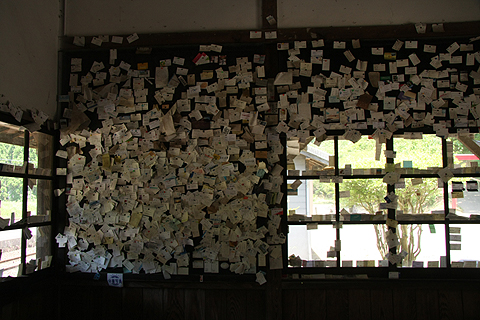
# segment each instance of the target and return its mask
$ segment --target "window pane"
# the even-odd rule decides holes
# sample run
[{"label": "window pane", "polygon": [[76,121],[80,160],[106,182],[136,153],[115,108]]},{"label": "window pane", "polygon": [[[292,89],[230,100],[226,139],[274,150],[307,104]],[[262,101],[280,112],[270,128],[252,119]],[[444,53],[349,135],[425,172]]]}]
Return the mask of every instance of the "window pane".
[{"label": "window pane", "polygon": [[51,175],[52,162],[53,156],[53,136],[38,132],[30,133],[29,146],[29,173],[33,174],[44,175]]},{"label": "window pane", "polygon": [[2,252],[0,259],[0,274],[2,274],[2,277],[15,277],[18,275],[19,267],[21,259],[21,238],[22,230],[11,230],[9,231],[4,231],[0,232],[0,248]]},{"label": "window pane", "polygon": [[406,221],[431,219],[438,220],[444,220],[444,212],[443,189],[438,187],[438,178],[405,178],[402,182],[395,184],[398,205],[397,210],[397,220],[401,220]]},{"label": "window pane", "polygon": [[[3,164],[1,171],[8,172],[16,171],[21,172],[24,162],[24,132],[19,130],[18,126],[7,124],[0,121],[0,164]],[[16,165],[17,169],[14,168]]]},{"label": "window pane", "polygon": [[344,169],[346,165],[350,165],[352,169],[352,174],[381,174],[386,162],[383,150],[385,149],[385,144],[381,145],[380,149],[381,151],[379,161],[375,161],[376,145],[376,141],[373,139],[369,139],[368,136],[363,136],[356,144],[346,140],[339,140],[339,167]]},{"label": "window pane", "polygon": [[473,134],[468,136],[462,136],[458,138],[449,138],[447,141],[447,148],[449,163],[453,162],[454,168],[465,168],[478,167],[479,161],[478,156],[472,153],[467,146],[468,144],[477,145],[480,138],[480,134]]},{"label": "window pane", "polygon": [[478,191],[478,182],[477,178],[452,178],[449,182],[449,199],[450,205],[448,218],[452,220],[463,220],[477,217],[480,213],[479,207],[480,195]]},{"label": "window pane", "polygon": [[381,246],[382,240],[377,237],[381,236],[381,232],[377,232],[377,229],[383,227],[383,225],[343,225],[343,229],[340,229],[341,249],[342,266],[365,267],[375,267],[379,265],[378,260],[385,260],[385,255],[386,253]]},{"label": "window pane", "polygon": [[51,198],[52,191],[51,190],[51,180],[35,179],[29,179],[29,183],[27,205],[27,216],[29,213],[28,223],[35,223],[42,222],[50,220],[51,208],[52,203]]},{"label": "window pane", "polygon": [[386,210],[380,209],[380,203],[385,202],[384,198],[387,194],[386,189],[386,184],[382,183],[382,179],[352,179],[350,180],[344,180],[340,185],[340,209],[342,218],[346,221],[358,221],[385,220],[386,214],[387,214]]},{"label": "window pane", "polygon": [[336,266],[336,257],[327,257],[327,252],[335,245],[336,231],[331,225],[317,225],[311,224],[308,228],[304,225],[299,226],[289,225],[288,246],[289,265],[292,266],[319,267],[332,266]]},{"label": "window pane", "polygon": [[22,210],[23,188],[23,179],[19,178],[7,177],[0,177],[0,181],[1,185],[0,190],[1,217],[5,219],[10,219],[12,215],[12,211],[14,213],[15,221],[10,221],[10,225],[11,224],[22,219]]},{"label": "window pane", "polygon": [[400,246],[398,252],[405,251],[407,255],[402,262],[402,267],[439,267],[441,258],[442,257],[446,256],[445,239],[445,229],[444,225],[432,224],[424,224],[420,225],[414,224],[409,225],[403,224],[398,227]]},{"label": "window pane", "polygon": [[441,138],[431,135],[423,135],[423,139],[412,139],[394,138],[394,150],[396,153],[395,163],[399,163],[402,168],[406,168],[407,172],[412,171],[418,173],[417,171],[411,170],[411,168],[420,169],[426,169],[430,167],[443,167],[442,158],[442,142]]},{"label": "window pane", "polygon": [[317,180],[298,180],[303,183],[295,189],[295,180],[288,180],[288,192],[287,201],[288,217],[289,221],[299,221],[312,220],[314,221],[335,220],[335,212],[334,193],[335,187],[333,183],[324,183]]},{"label": "window pane", "polygon": [[31,238],[27,240],[27,256],[26,263],[27,261],[26,273],[31,273],[45,268],[49,266],[51,261],[51,226],[44,226],[43,227],[29,228],[31,234]]},{"label": "window pane", "polygon": [[298,142],[298,140],[291,140],[287,142],[287,157],[289,174],[292,175],[291,170],[299,170],[299,175],[304,174],[304,175],[315,174],[310,171],[319,171],[325,174],[334,174],[333,170],[334,142],[333,140],[328,140],[321,143],[320,146],[315,145],[314,140],[308,144]]},{"label": "window pane", "polygon": [[450,225],[450,254],[452,267],[480,267],[480,252],[478,249],[478,235],[480,232],[480,225],[467,225]]}]

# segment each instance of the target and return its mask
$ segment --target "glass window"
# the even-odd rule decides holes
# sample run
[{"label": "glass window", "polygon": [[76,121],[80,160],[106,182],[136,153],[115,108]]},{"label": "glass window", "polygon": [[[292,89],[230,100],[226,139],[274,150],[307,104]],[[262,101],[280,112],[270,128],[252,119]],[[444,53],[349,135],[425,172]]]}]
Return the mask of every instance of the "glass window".
[{"label": "glass window", "polygon": [[6,123],[0,122],[0,164],[2,164],[2,171],[7,172],[13,172],[15,171],[24,172],[24,170],[22,171],[24,163],[24,146],[25,144],[24,131],[19,130],[18,126],[11,125]]},{"label": "glass window", "polygon": [[439,188],[438,178],[418,178],[406,178],[394,185],[396,186],[395,193],[397,197],[397,219],[405,221],[432,219],[437,220],[444,220],[444,212],[443,189]]},{"label": "glass window", "polygon": [[402,224],[397,228],[400,245],[398,251],[398,252],[405,251],[407,254],[402,262],[402,267],[440,267],[441,257],[446,257],[445,236],[445,229],[444,225],[438,224]]},{"label": "glass window", "polygon": [[344,221],[360,221],[381,220],[385,220],[386,210],[380,207],[381,203],[385,202],[384,198],[387,194],[386,184],[383,183],[381,179],[344,179],[342,183],[339,184],[340,196],[340,213]]},{"label": "glass window", "polygon": [[22,219],[22,215],[23,189],[23,178],[18,178],[1,176],[0,179],[0,201],[1,208],[0,210],[2,219],[10,219],[14,216],[14,221],[10,221],[10,225]]},{"label": "glass window", "polygon": [[42,222],[49,221],[51,213],[51,209],[52,201],[51,197],[52,193],[51,181],[42,179],[29,179],[28,195],[27,204],[27,214],[29,223],[37,223]]},{"label": "glass window", "polygon": [[27,255],[26,264],[27,262],[26,272],[27,274],[36,271],[47,268],[51,262],[51,226],[45,226],[41,227],[34,227],[28,229],[30,233],[27,237]]},{"label": "glass window", "polygon": [[[301,143],[297,140],[289,140],[287,143],[287,166],[289,175],[313,175],[317,174],[324,175],[334,175],[334,140],[329,140],[323,141],[319,146],[315,142],[314,138],[309,144]],[[292,170],[298,171],[298,174],[292,174]]]},{"label": "glass window", "polygon": [[19,272],[19,266],[21,262],[21,244],[22,230],[11,230],[0,232],[0,248],[1,252],[0,261],[0,273],[2,277],[17,277]]},{"label": "glass window", "polygon": [[311,223],[307,225],[293,225],[289,226],[288,250],[289,262],[289,266],[296,267],[336,267],[336,256],[330,257],[329,251],[335,247],[336,231],[331,225],[318,225],[315,223]]},{"label": "glass window", "polygon": [[472,152],[472,147],[478,146],[480,139],[480,133],[465,136],[453,137],[448,138],[447,143],[447,152],[449,164],[453,164],[453,168],[462,168],[473,173],[479,165],[479,155]]},{"label": "glass window", "polygon": [[[379,146],[379,161],[376,160],[376,141],[373,139],[369,139],[368,136],[362,136],[362,138],[356,143],[346,140],[339,140],[338,144],[339,154],[339,167],[343,169],[349,166],[351,169],[350,174],[381,174],[386,162],[383,150],[385,149],[385,144]],[[347,169],[347,174],[349,173]]]},{"label": "glass window", "polygon": [[382,225],[373,224],[375,225],[343,225],[342,229],[340,229],[342,266],[363,267],[374,267],[383,265],[378,261],[385,260],[386,251],[381,246],[383,239],[379,239],[383,234],[378,230],[384,227]]},{"label": "glass window", "polygon": [[[287,201],[288,217],[289,221],[325,221],[335,220],[335,184],[327,182],[322,182],[319,180],[288,180],[288,194]],[[296,186],[300,181],[301,183],[298,187]]]},{"label": "glass window", "polygon": [[[0,248],[2,252],[0,259],[0,269],[1,277],[13,277],[30,273],[41,268],[41,259],[47,262],[42,265],[47,268],[51,260],[51,224],[35,228],[31,225],[50,221],[52,205],[52,181],[51,174],[53,154],[53,137],[44,133],[34,132],[25,136],[25,132],[20,130],[18,126],[0,123],[0,213],[2,219],[8,219],[8,223],[4,221],[0,230]],[[45,176],[40,180],[33,175]],[[26,185],[27,196],[23,197]],[[26,259],[23,265],[22,254]],[[26,248],[26,252],[22,252],[22,248]],[[29,149],[24,148],[28,143]],[[23,161],[28,157],[28,162]]]},{"label": "glass window", "polygon": [[29,154],[29,173],[34,174],[40,175],[44,175],[48,176],[52,174],[53,152],[53,136],[39,132],[30,133],[29,146],[30,147]]},{"label": "glass window", "polygon": [[450,254],[452,267],[460,267],[471,268],[480,267],[480,253],[478,249],[478,235],[480,231],[480,225],[467,225],[469,224],[455,225],[453,224],[449,226],[450,236]]},{"label": "glass window", "polygon": [[430,168],[438,168],[443,167],[442,156],[442,139],[434,135],[424,135],[419,139],[408,139],[400,137],[394,139],[394,150],[396,153],[395,162],[399,167],[404,168],[406,173],[421,173],[414,169],[420,169],[424,170]]},{"label": "glass window", "polygon": [[452,220],[457,220],[474,219],[480,215],[480,211],[478,205],[480,199],[478,189],[478,178],[472,178],[452,178],[449,182],[449,201],[450,205],[448,218]]}]

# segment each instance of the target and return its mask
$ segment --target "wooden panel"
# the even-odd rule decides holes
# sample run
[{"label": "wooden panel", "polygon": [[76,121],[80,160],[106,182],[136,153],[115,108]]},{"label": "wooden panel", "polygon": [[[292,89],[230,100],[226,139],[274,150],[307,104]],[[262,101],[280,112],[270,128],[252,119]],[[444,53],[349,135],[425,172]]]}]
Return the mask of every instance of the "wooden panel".
[{"label": "wooden panel", "polygon": [[[417,34],[414,24],[395,25],[373,26],[343,27],[319,27],[305,28],[277,29],[277,39],[270,40],[260,39],[250,39],[249,34],[250,30],[226,31],[220,30],[216,31],[198,32],[171,33],[155,34],[139,34],[140,39],[130,44],[125,42],[121,48],[130,47],[157,46],[162,45],[177,45],[207,43],[215,43],[219,44],[228,43],[273,43],[300,40],[312,40],[312,33],[316,34],[320,38],[327,40],[350,39],[404,39],[409,38],[414,39],[465,36],[474,36],[478,35],[477,31],[480,27],[480,21],[473,21],[469,22],[464,22],[444,23],[445,32],[441,33],[437,33],[430,31],[424,34]],[[73,37],[62,37],[62,50],[98,50],[97,46],[91,43],[93,36],[87,36],[84,48],[73,45]],[[118,48],[118,45],[110,42],[102,44],[102,48]],[[261,9],[268,15],[270,3]],[[262,20],[262,24],[264,24],[266,29],[275,28],[270,26]]]},{"label": "wooden panel", "polygon": [[17,308],[18,301],[16,301],[1,306],[1,310],[0,315],[1,315],[1,319],[16,319],[20,318],[16,315],[15,310],[16,312]]},{"label": "wooden panel", "polygon": [[283,309],[282,302],[282,282],[281,284],[282,270],[269,270],[267,273],[266,296],[266,320],[272,320],[283,319],[282,313]]},{"label": "wooden panel", "polygon": [[250,320],[266,320],[266,315],[265,290],[251,290],[246,292],[247,293],[246,298],[247,318]]},{"label": "wooden panel", "polygon": [[101,312],[96,313],[96,316],[99,316],[103,319],[113,318],[114,319],[119,319],[123,318],[122,307],[123,303],[122,299],[123,293],[122,294],[123,289],[115,287],[101,287],[101,296],[98,301],[99,302],[95,304],[95,308],[99,308],[96,310],[101,310]]},{"label": "wooden panel", "polygon": [[246,314],[246,295],[250,292],[245,290],[227,290],[227,319],[247,319]]},{"label": "wooden panel", "polygon": [[164,314],[163,289],[157,288],[143,288],[143,309],[144,319],[152,319],[159,318],[159,316]]},{"label": "wooden panel", "polygon": [[266,18],[267,17],[271,15],[278,21],[277,14],[277,0],[263,0],[262,3],[262,27],[265,29],[275,29],[277,26],[277,24],[270,25]]},{"label": "wooden panel", "polygon": [[179,320],[185,318],[185,289],[180,289],[168,288],[164,290],[164,314],[167,319],[174,320]]},{"label": "wooden panel", "polygon": [[462,290],[463,311],[464,313],[464,319],[474,319],[479,317],[480,313],[480,290],[477,288],[470,288]]},{"label": "wooden panel", "polygon": [[463,312],[462,299],[461,301],[462,294],[460,290],[441,289],[438,293],[439,298],[440,310],[440,319],[463,319]]},{"label": "wooden panel", "polygon": [[[110,301],[110,299],[115,300],[119,300],[108,296],[114,292],[110,289],[122,290],[119,288],[111,288],[103,286],[93,287],[84,286],[80,286],[75,289],[83,291],[83,293],[80,299],[85,299],[85,303],[81,302],[78,304],[88,310],[88,316],[97,315],[103,318],[108,317],[111,312],[115,312],[117,304],[117,301]],[[70,307],[71,312],[72,310],[71,306],[75,305],[75,301]]]},{"label": "wooden panel", "polygon": [[47,282],[40,282],[32,285],[23,283],[26,287],[20,289],[18,293],[14,293],[20,298],[9,304],[8,303],[10,315],[2,315],[1,319],[29,319],[38,318],[38,314],[45,315],[50,315],[48,314],[56,315],[55,311],[51,311],[55,310],[54,299],[54,294],[55,286],[48,286]]},{"label": "wooden panel", "polygon": [[214,320],[227,319],[227,315],[226,308],[227,304],[226,299],[226,290],[206,290],[205,295],[205,306],[206,304],[205,313],[205,318],[210,320]]},{"label": "wooden panel", "polygon": [[144,297],[143,293],[145,289],[141,288],[123,288],[122,293],[122,317],[127,319],[144,318],[143,301]]},{"label": "wooden panel", "polygon": [[326,297],[325,290],[321,289],[304,289],[305,301],[305,319],[316,319],[321,320],[326,319]]},{"label": "wooden panel", "polygon": [[[101,310],[107,307],[102,304],[105,298],[102,294],[102,287],[78,286],[65,286],[62,290],[60,308],[60,318],[77,319],[88,319]],[[76,306],[76,308],[72,308],[72,306]]]},{"label": "wooden panel", "polygon": [[414,293],[416,288],[414,287],[410,287],[408,288],[398,288],[393,291],[394,316],[395,320],[413,319],[417,319],[417,298]]},{"label": "wooden panel", "polygon": [[293,319],[296,313],[297,307],[297,295],[300,290],[283,290],[282,295],[282,314],[284,315],[285,319]]},{"label": "wooden panel", "polygon": [[201,289],[185,289],[185,319],[200,320],[205,320],[205,310],[206,306],[205,295],[205,290]]},{"label": "wooden panel", "polygon": [[[38,285],[34,284],[24,291],[25,295],[17,294],[19,298],[12,302],[4,301],[0,314],[1,319],[12,319],[35,318],[40,314],[55,319],[90,319],[94,316],[99,318],[130,319],[136,318],[147,319],[165,318],[170,319],[266,319],[268,310],[266,302],[268,290],[231,284],[229,289],[218,284],[206,285],[200,287],[193,284],[150,284],[148,288],[144,286],[119,288],[112,288],[97,282],[90,284],[65,284],[57,287],[55,283],[47,289],[45,283]],[[386,286],[387,282],[373,282],[355,283],[346,281],[339,283],[330,282],[303,284],[290,282],[283,291],[275,295],[281,299],[276,303],[284,309],[275,314],[286,314],[275,319],[406,319],[476,319],[480,313],[480,293],[476,283],[446,281],[432,282],[397,282],[391,288]]]},{"label": "wooden panel", "polygon": [[444,23],[445,33],[434,32],[430,30],[423,34],[417,34],[414,24],[376,26],[336,27],[320,27],[304,28],[278,29],[278,35],[277,42],[300,40],[312,40],[311,34],[314,33],[320,38],[327,40],[350,39],[392,39],[413,38],[417,39],[426,38],[452,37],[459,36],[475,36],[480,25],[480,21],[474,21],[470,22]]},{"label": "wooden panel", "polygon": [[57,296],[57,292],[58,288],[55,279],[36,274],[37,278],[21,278],[5,280],[0,285],[0,319],[33,319],[41,317],[58,318],[58,313],[56,307],[58,305]]},{"label": "wooden panel", "polygon": [[348,291],[344,289],[334,289],[330,290],[326,290],[326,319],[347,319],[349,311]]},{"label": "wooden panel", "polygon": [[349,318],[351,319],[371,319],[371,306],[370,291],[365,289],[348,289],[349,301],[348,300]]},{"label": "wooden panel", "polygon": [[285,319],[295,320],[300,319],[305,319],[305,308],[309,307],[305,302],[305,291],[302,289],[296,289],[292,290],[283,290],[282,301],[283,315]]},{"label": "wooden panel", "polygon": [[415,293],[417,305],[416,309],[417,313],[417,319],[439,319],[440,314],[439,312],[438,291],[435,289],[422,289],[424,288],[415,290]]},{"label": "wooden panel", "polygon": [[371,291],[371,302],[372,300],[371,315],[372,319],[386,319],[390,320],[393,319],[394,310],[393,307],[393,298],[391,289],[375,289]]}]

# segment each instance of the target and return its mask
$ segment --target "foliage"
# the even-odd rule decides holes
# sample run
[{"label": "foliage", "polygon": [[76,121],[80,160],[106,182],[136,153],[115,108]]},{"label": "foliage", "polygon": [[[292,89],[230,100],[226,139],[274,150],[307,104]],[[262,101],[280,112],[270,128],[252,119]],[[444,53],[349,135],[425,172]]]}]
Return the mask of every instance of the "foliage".
[{"label": "foliage", "polygon": [[[385,202],[384,198],[387,194],[385,185],[381,179],[346,179],[340,186],[340,190],[350,190],[350,197],[342,199],[342,205],[351,212],[365,211],[370,214],[375,214],[379,209],[379,204]],[[414,167],[419,168],[437,167],[442,165],[441,148],[441,140],[434,136],[424,135],[422,140],[412,140],[394,139],[394,148],[397,155],[395,162],[401,163],[405,160],[411,160]],[[405,188],[396,190],[398,209],[405,213],[416,214],[427,212],[433,208],[442,198],[438,199],[438,187],[435,179],[428,179],[417,185],[412,185],[410,179],[406,179]],[[385,163],[385,157],[381,155],[381,161],[375,161],[375,141],[364,137],[355,144],[345,141],[339,141],[339,164],[352,164],[352,168],[383,168]],[[404,250],[407,254],[406,260],[410,262],[415,260],[421,250],[420,243],[422,232],[422,226],[413,224],[399,225],[396,231],[400,242],[399,251]],[[377,237],[377,247],[383,259],[389,251],[385,238],[388,229],[386,225],[374,225]],[[332,198],[334,193],[333,184],[315,182],[314,187],[314,197]],[[383,145],[382,150],[386,148]]]},{"label": "foliage", "polygon": [[[453,148],[453,153],[456,154],[471,154],[472,152],[461,142],[458,139],[454,138],[452,138],[448,139],[452,142]],[[480,141],[480,134],[478,133],[477,133],[473,135],[473,139],[478,141],[479,139]]]},{"label": "foliage", "polygon": [[[22,201],[23,189],[23,181],[21,178],[5,177],[0,178],[1,183],[0,192],[0,200],[5,201],[5,200],[14,201]],[[0,143],[0,163],[4,164],[8,164],[18,166],[22,166],[24,162],[24,148],[21,146],[5,143]],[[29,161],[36,165],[38,162],[37,150],[30,147],[29,154]],[[31,192],[31,196],[35,198],[36,192]]]},{"label": "foliage", "polygon": [[316,199],[318,203],[318,200],[333,200],[334,198],[334,193],[335,187],[334,189],[334,184],[328,183],[322,183],[318,180],[314,180],[313,185],[314,202]]},{"label": "foliage", "polygon": [[[405,258],[404,257],[404,262],[408,264],[416,260],[416,258],[421,252],[421,248],[420,244],[422,232],[423,232],[422,225],[417,224],[401,224],[396,229],[396,233],[400,243],[398,252],[405,251],[407,254]],[[388,226],[381,224],[383,225],[374,225],[377,237],[377,247],[383,259],[385,259],[386,255],[389,251],[387,250],[389,249],[385,240],[388,230]]]},{"label": "foliage", "polygon": [[364,209],[367,213],[371,214],[375,214],[379,207],[379,203],[384,202],[383,198],[385,197],[386,193],[386,189],[381,180],[379,179],[373,179],[369,180],[365,179],[354,179],[350,180],[346,180],[342,183],[341,190],[350,190],[350,197],[344,199],[343,203],[346,208],[360,207]]},{"label": "foliage", "polygon": [[396,190],[395,193],[397,195],[398,209],[402,210],[404,213],[419,214],[423,213],[434,206],[439,199],[437,199],[438,191],[438,186],[436,180],[427,179],[422,183],[418,185],[412,185],[411,180],[406,183],[405,188]]}]

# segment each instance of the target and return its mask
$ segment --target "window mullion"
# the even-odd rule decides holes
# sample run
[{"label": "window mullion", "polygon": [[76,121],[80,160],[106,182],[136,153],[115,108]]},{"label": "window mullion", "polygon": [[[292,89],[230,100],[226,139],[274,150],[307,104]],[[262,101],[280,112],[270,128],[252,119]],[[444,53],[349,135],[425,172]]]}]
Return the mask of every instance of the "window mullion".
[{"label": "window mullion", "polygon": [[[340,209],[339,178],[339,166],[338,143],[338,136],[334,136],[334,166],[335,164],[334,172],[336,180],[335,181],[335,206],[336,236],[336,240],[340,242],[340,230],[339,226],[340,216]],[[336,250],[337,260],[337,267],[341,267],[341,252],[338,250]]]},{"label": "window mullion", "polygon": [[[24,173],[23,181],[22,212],[22,218],[26,225],[27,219],[27,209],[28,187],[28,170],[29,148],[29,134],[28,130],[24,130]],[[20,263],[22,272],[22,276],[26,274],[26,260],[27,240],[24,232],[22,229],[21,244],[21,256]],[[28,226],[24,227],[28,229]]]},{"label": "window mullion", "polygon": [[[449,220],[447,217],[449,213],[449,199],[448,186],[448,182],[443,182],[444,203],[445,225],[445,235],[446,257],[446,267],[449,268],[451,267],[450,243],[450,238],[449,231],[450,233],[449,224]],[[448,150],[446,138],[442,138],[442,154],[443,166],[444,168],[448,167]]]},{"label": "window mullion", "polygon": [[[394,151],[394,146],[393,137],[392,137],[386,141],[386,150],[393,151]],[[388,214],[388,218],[393,219],[397,218],[396,217],[396,210],[394,209],[388,209],[387,214]],[[395,187],[396,186],[387,184],[387,193],[388,195],[391,191],[395,193]],[[386,157],[386,163],[389,164],[394,164],[394,158],[388,157]],[[397,247],[392,247],[394,248],[389,248],[389,250],[390,254],[397,254]],[[397,266],[396,264],[391,264],[389,261],[389,268],[390,270],[394,270]],[[397,232],[396,228],[388,227],[388,229],[393,231],[393,232],[397,233]]]}]

